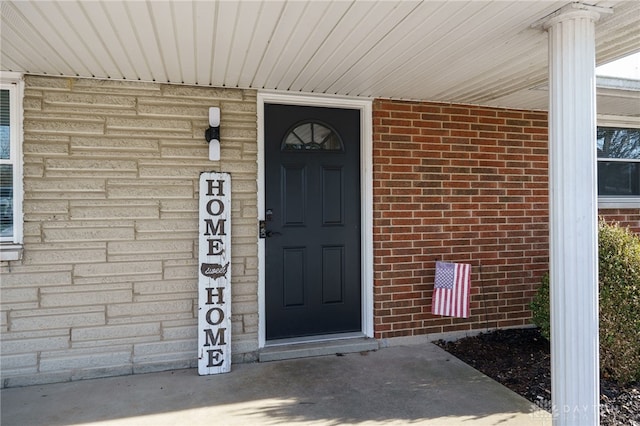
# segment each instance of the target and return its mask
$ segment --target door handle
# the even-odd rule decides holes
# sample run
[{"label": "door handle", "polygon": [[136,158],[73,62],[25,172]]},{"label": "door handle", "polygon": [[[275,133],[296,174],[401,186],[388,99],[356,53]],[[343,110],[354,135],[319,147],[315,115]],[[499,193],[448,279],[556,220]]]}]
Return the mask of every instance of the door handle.
[{"label": "door handle", "polygon": [[266,228],[266,223],[264,220],[260,220],[259,223],[259,238],[263,239],[265,238],[269,238],[275,235],[283,235],[279,232],[271,231]]}]

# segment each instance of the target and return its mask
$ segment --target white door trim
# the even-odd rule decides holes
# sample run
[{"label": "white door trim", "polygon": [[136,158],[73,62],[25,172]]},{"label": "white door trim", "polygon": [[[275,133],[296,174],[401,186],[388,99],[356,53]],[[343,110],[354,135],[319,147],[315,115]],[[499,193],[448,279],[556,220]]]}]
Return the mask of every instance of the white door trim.
[{"label": "white door trim", "polygon": [[[361,244],[362,332],[364,336],[373,338],[373,175],[372,100],[363,98],[351,98],[314,95],[303,95],[274,92],[259,92],[257,96],[257,111],[258,145],[257,159],[258,163],[258,220],[264,220],[265,205],[264,200],[265,185],[264,172],[264,103],[270,103],[356,109],[360,110],[361,145]],[[266,341],[265,272],[265,244],[264,239],[258,239],[258,293],[259,327],[258,337],[259,348],[265,347]]]}]

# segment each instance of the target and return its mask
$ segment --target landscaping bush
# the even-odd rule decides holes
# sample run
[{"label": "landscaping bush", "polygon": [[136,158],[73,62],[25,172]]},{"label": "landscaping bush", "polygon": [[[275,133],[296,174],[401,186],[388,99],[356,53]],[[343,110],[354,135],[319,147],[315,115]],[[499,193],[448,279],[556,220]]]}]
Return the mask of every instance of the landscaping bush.
[{"label": "landscaping bush", "polygon": [[[603,376],[623,384],[640,381],[640,237],[627,229],[601,221],[599,225],[599,273],[600,365]],[[549,308],[549,277],[545,276],[538,292],[530,306],[533,313],[533,322],[541,328],[542,334],[548,337],[550,333]]]},{"label": "landscaping bush", "polygon": [[601,370],[605,375],[623,383],[640,381],[640,236],[632,233],[627,229],[601,222],[599,228],[599,250],[600,356]]},{"label": "landscaping bush", "polygon": [[549,275],[545,274],[542,278],[540,286],[530,305],[530,309],[532,310],[532,320],[540,329],[541,334],[550,341],[550,312]]}]

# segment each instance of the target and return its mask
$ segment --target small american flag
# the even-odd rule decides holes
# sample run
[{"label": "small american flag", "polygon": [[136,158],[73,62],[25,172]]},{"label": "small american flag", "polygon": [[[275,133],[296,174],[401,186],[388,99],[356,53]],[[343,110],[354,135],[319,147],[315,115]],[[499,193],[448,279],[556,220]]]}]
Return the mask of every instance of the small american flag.
[{"label": "small american flag", "polygon": [[432,314],[466,318],[469,316],[470,275],[471,265],[467,264],[441,262],[437,260],[434,289],[432,301]]}]

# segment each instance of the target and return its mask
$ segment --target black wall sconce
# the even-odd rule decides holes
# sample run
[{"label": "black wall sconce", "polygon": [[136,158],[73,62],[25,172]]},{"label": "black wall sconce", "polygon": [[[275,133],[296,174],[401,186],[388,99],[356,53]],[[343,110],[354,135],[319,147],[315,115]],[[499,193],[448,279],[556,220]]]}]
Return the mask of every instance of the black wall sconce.
[{"label": "black wall sconce", "polygon": [[219,134],[220,118],[220,107],[209,107],[209,128],[205,132],[205,138],[209,145],[209,159],[212,161],[216,161],[220,160],[220,138]]}]

